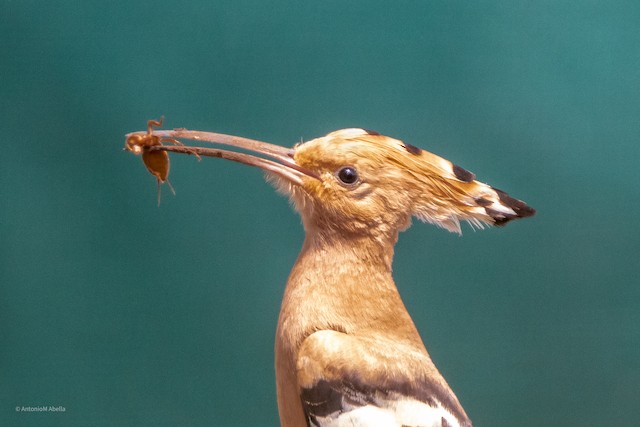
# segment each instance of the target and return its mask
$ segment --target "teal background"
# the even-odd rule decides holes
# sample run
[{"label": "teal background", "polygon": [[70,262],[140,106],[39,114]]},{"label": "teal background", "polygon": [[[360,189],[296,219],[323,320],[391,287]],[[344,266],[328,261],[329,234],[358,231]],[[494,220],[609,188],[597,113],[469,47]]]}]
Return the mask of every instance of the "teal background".
[{"label": "teal background", "polygon": [[[165,189],[158,209],[154,182],[137,157],[122,151],[125,133],[144,129],[146,120],[164,115],[166,128],[182,127],[240,135],[289,146],[347,126],[370,128],[442,155],[538,209],[538,216],[502,228],[475,232],[465,226],[463,238],[418,222],[400,237],[393,271],[404,299],[434,359],[477,426],[592,426],[635,425],[640,417],[640,224],[637,217],[640,206],[640,3],[636,1],[319,1],[140,1],[136,2],[0,0],[0,403],[1,425],[261,425],[278,426],[273,367],[273,337],[284,283],[304,238],[298,217],[255,169],[219,160],[172,155],[172,180],[177,196]],[[64,406],[65,413],[16,413],[15,406]]]}]

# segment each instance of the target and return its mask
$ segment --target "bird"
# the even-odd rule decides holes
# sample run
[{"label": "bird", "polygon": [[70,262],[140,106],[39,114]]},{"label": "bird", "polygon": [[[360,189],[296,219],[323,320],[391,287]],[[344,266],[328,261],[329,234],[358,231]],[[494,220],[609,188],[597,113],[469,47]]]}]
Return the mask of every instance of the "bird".
[{"label": "bird", "polygon": [[401,427],[468,427],[473,424],[456,396],[433,362],[410,315],[403,302],[392,276],[394,249],[399,233],[407,229],[413,217],[460,235],[462,221],[478,229],[488,226],[502,226],[513,220],[535,215],[534,209],[503,191],[477,180],[475,174],[443,158],[415,146],[370,130],[351,128],[332,132],[322,137],[299,143],[291,148],[226,135],[184,130],[164,131],[163,136],[212,141],[249,150],[252,154],[216,149],[156,145],[150,149],[226,158],[263,169],[276,188],[287,195],[300,215],[305,232],[304,244],[287,281],[281,305],[275,340],[276,391],[281,425],[285,427],[313,426],[318,427],[348,426]]}]

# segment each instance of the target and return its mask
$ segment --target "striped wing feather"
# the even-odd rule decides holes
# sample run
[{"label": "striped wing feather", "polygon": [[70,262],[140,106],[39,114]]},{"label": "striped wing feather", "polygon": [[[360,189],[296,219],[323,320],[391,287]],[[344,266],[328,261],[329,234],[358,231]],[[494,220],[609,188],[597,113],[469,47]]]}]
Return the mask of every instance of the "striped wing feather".
[{"label": "striped wing feather", "polygon": [[435,367],[426,352],[410,343],[400,344],[380,336],[374,337],[351,336],[337,331],[324,330],[314,333],[304,341],[298,355],[297,364],[298,382],[302,404],[309,426],[325,427],[336,426],[421,426],[472,426],[457,399]]}]

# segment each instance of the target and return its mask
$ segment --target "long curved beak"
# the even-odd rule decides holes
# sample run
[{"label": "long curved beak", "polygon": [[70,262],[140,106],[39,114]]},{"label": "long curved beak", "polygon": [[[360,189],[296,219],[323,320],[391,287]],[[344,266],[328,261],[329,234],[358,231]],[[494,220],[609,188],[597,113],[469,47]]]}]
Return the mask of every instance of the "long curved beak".
[{"label": "long curved beak", "polygon": [[[183,129],[153,131],[153,134],[163,140],[185,139],[229,146],[249,151],[253,154],[231,151],[222,149],[180,145],[156,145],[148,147],[148,151],[163,151],[226,159],[263,169],[266,172],[273,173],[297,185],[302,185],[302,179],[308,176],[319,180],[319,175],[312,171],[298,165],[294,159],[295,150],[266,142],[235,136],[211,132],[195,131]],[[140,134],[144,136],[145,132],[134,132],[126,135],[127,139],[133,135]]]}]

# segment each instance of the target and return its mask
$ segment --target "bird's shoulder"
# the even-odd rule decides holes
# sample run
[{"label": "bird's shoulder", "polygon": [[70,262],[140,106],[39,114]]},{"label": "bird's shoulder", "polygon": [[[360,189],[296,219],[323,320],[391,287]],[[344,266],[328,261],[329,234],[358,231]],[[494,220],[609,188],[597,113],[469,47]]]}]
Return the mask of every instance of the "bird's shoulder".
[{"label": "bird's shoulder", "polygon": [[321,330],[310,335],[303,342],[298,353],[296,367],[300,396],[308,425],[323,427],[348,425],[359,426],[472,426],[455,396],[435,367],[425,351],[411,343],[401,342],[382,336],[356,336],[332,330]]}]

